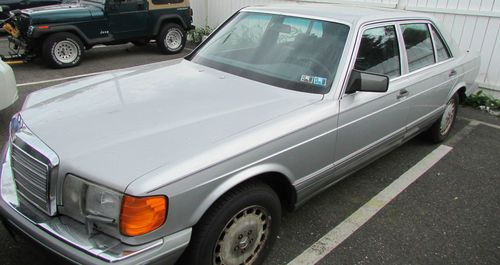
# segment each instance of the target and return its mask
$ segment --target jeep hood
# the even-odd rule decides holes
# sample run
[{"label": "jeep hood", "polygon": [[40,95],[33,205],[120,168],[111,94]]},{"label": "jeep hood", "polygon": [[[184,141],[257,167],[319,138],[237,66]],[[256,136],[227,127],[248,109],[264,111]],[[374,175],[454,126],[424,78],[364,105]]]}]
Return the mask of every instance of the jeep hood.
[{"label": "jeep hood", "polygon": [[33,8],[26,9],[22,10],[22,13],[30,16],[32,24],[36,25],[43,24],[59,23],[72,22],[70,23],[76,22],[85,21],[97,18],[103,16],[103,11],[100,7],[88,4],[82,3],[78,3],[74,4],[66,4],[52,5]]},{"label": "jeep hood", "polygon": [[[36,94],[28,99],[28,107],[20,113],[28,128],[58,154],[61,162],[60,174],[71,173],[116,190],[125,191],[128,184],[143,175],[160,167],[172,167],[208,150],[215,150],[224,143],[251,132],[254,128],[309,105],[322,99],[322,95],[298,92],[275,87],[215,70],[185,60],[177,64],[153,69],[143,69],[133,72],[116,73],[111,79],[101,76],[85,81],[77,81],[45,90]],[[36,97],[45,99],[36,101]]]}]

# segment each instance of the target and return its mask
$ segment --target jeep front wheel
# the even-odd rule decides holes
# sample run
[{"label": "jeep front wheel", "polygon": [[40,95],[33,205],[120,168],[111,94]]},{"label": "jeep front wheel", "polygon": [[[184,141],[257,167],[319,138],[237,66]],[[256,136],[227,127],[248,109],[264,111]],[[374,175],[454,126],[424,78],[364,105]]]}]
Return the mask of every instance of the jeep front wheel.
[{"label": "jeep front wheel", "polygon": [[84,47],[82,42],[79,37],[71,33],[65,32],[62,32],[51,35],[44,40],[42,54],[44,62],[50,67],[55,68],[64,68],[76,66],[80,64],[84,51]]},{"label": "jeep front wheel", "polygon": [[179,25],[174,23],[170,23],[163,26],[157,38],[157,44],[161,52],[165,54],[174,54],[178,53],[182,51],[186,43],[186,33],[184,29]]}]

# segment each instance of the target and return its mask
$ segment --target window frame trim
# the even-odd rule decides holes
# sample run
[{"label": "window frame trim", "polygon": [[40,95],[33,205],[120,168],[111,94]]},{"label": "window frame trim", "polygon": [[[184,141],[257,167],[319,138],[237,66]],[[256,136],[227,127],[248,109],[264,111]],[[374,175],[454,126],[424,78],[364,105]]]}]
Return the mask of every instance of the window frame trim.
[{"label": "window frame trim", "polygon": [[429,24],[427,24],[427,28],[430,35],[431,42],[433,47],[435,62],[436,63],[440,62],[439,61],[437,48],[436,44],[432,31],[431,25]]},{"label": "window frame trim", "polygon": [[[380,21],[371,21],[354,28],[358,32],[355,32],[354,44],[353,48],[350,52],[350,58],[341,88],[338,95],[336,97],[339,101],[346,95],[345,93],[351,73],[354,68],[355,62],[358,52],[362,37],[362,34],[366,29],[376,27],[387,25],[395,25],[398,36],[398,42],[400,49],[400,56],[403,61],[402,69],[405,71],[398,77],[390,79],[389,86],[390,88],[391,83],[405,79],[426,70],[443,64],[455,59],[453,52],[443,35],[432,19],[422,18],[396,18]],[[431,24],[436,30],[444,41],[444,43],[448,49],[451,57],[446,60],[432,64],[414,71],[412,72],[409,71],[409,65],[407,59],[406,49],[402,47],[401,43],[404,43],[401,27],[402,24],[412,24],[414,23],[422,23]]]},{"label": "window frame trim", "polygon": [[349,58],[347,62],[347,70],[343,76],[343,80],[341,82],[342,85],[336,97],[338,100],[342,100],[342,99],[346,94],[347,85],[351,75],[352,70],[354,69],[355,63],[361,43],[363,32],[368,29],[386,26],[394,26],[396,30],[396,34],[398,35],[398,44],[400,55],[400,62],[402,71],[400,76],[392,78],[393,79],[389,78],[389,91],[391,83],[401,79],[405,75],[403,72],[404,64],[404,60],[402,56],[401,50],[401,46],[399,37],[400,31],[398,26],[399,20],[386,20],[382,21],[376,21],[368,22],[359,26],[354,28],[357,32],[354,32],[354,35],[353,39],[354,43],[353,48],[348,52],[350,53]]},{"label": "window frame trim", "polygon": [[[452,52],[446,40],[442,34],[435,25],[436,24],[430,23],[428,25],[430,33],[431,33],[431,38],[433,42],[436,56],[436,63],[438,63],[446,61],[451,59],[454,57]],[[447,59],[440,61],[439,60],[437,52],[437,46],[435,45],[435,41],[434,34],[432,34],[433,31],[436,32],[437,36],[442,43],[449,56]]]},{"label": "window frame trim", "polygon": [[[430,67],[434,66],[439,63],[437,59],[437,51],[434,44],[432,37],[432,33],[430,30],[429,26],[432,22],[429,20],[420,20],[408,21],[404,20],[406,21],[401,21],[399,24],[399,28],[401,32],[401,36],[402,38],[401,40],[404,45],[405,49],[404,50],[404,54],[406,58],[407,70],[409,71],[405,74],[412,74],[416,72],[418,72],[422,69],[426,69]],[[432,46],[433,50],[434,58],[435,62],[434,63],[417,69],[413,71],[410,71],[409,63],[408,58],[408,54],[406,50],[406,43],[403,36],[403,31],[401,27],[402,25],[406,25],[408,24],[425,24],[426,27],[428,31]]]},{"label": "window frame trim", "polygon": [[[398,24],[393,21],[386,21],[388,22],[367,25],[363,27],[360,28],[359,32],[360,32],[358,41],[357,41],[355,50],[354,55],[354,62],[352,67],[350,70],[350,72],[355,69],[356,61],[360,48],[364,33],[368,30],[378,28],[389,26],[393,26],[394,28],[396,41],[397,41],[399,57],[399,66],[400,72],[399,76],[391,77],[389,77],[389,81],[394,80],[399,78],[404,75],[404,71],[403,67],[404,63],[402,56],[401,57],[402,53],[399,37],[398,29],[397,25]],[[370,74],[371,72],[366,71]],[[381,74],[379,73],[373,73],[376,74]]]}]

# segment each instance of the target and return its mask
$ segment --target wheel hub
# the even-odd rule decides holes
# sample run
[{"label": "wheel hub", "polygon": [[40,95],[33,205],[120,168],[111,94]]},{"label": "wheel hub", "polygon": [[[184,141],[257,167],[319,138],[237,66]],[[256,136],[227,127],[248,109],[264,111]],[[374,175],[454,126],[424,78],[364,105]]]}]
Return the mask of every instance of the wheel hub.
[{"label": "wheel hub", "polygon": [[451,128],[455,116],[455,112],[456,108],[455,101],[451,100],[450,100],[447,105],[442,117],[440,127],[440,131],[442,135],[444,135],[448,133],[448,132]]},{"label": "wheel hub", "polygon": [[242,250],[246,250],[246,249],[250,243],[250,241],[253,241],[253,239],[251,239],[248,237],[244,236],[239,243],[237,247]]},{"label": "wheel hub", "polygon": [[182,42],[182,35],[178,30],[174,29],[175,30],[170,30],[167,34],[165,38],[165,47],[166,45],[169,49],[174,50],[178,49],[181,46]]},{"label": "wheel hub", "polygon": [[74,61],[77,58],[78,54],[78,48],[75,43],[72,42],[67,40],[66,40],[58,42],[55,46],[54,45],[53,54],[57,60],[63,63],[70,63]]},{"label": "wheel hub", "polygon": [[244,209],[237,214],[230,220],[221,233],[218,241],[214,250],[214,260],[213,264],[221,265],[248,264],[252,264],[255,260],[267,239],[269,230],[268,227],[268,222],[269,214],[264,208],[257,206],[253,206]]}]

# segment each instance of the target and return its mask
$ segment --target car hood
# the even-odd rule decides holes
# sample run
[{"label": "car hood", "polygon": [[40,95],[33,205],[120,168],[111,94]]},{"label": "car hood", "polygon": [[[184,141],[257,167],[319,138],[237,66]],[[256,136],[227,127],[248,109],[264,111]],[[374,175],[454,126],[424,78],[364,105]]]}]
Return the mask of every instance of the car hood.
[{"label": "car hood", "polygon": [[[22,111],[21,114],[26,126],[60,156],[62,174],[71,173],[120,191],[125,191],[127,185],[137,178],[166,164],[174,166],[207,150],[212,150],[226,141],[245,134],[255,127],[323,99],[322,95],[303,93],[275,87],[225,73],[184,60],[178,64],[154,69],[145,69],[132,72],[116,73],[114,78],[95,77],[95,81],[79,81],[44,91],[35,96],[41,98],[45,94],[54,94],[54,90],[60,90],[53,97],[39,101],[29,98],[30,106]],[[87,84],[78,88],[78,82]],[[66,89],[66,93],[61,93],[61,89]]]},{"label": "car hood", "polygon": [[22,13],[28,15],[31,19],[31,23],[35,25],[47,23],[48,24],[54,23],[75,22],[84,21],[97,18],[103,16],[103,11],[101,7],[83,3],[76,3],[72,4],[63,4],[44,6],[26,9],[22,10]]}]

